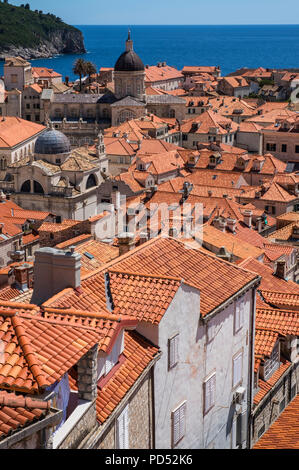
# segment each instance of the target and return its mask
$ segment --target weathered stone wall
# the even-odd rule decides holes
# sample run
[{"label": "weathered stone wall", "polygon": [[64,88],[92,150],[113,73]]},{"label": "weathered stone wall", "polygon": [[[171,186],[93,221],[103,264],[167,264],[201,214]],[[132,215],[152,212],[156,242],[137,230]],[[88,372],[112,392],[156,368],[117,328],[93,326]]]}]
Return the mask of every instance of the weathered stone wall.
[{"label": "weathered stone wall", "polygon": [[82,234],[87,233],[91,233],[91,225],[89,221],[85,220],[77,224],[62,230],[58,232],[45,231],[41,231],[39,234],[40,247],[53,247],[60,243],[61,243]]},{"label": "weathered stone wall", "polygon": [[[152,407],[151,376],[150,377],[150,371],[138,387],[128,404],[129,408],[128,414],[129,416],[129,449],[147,449],[152,448],[153,438]],[[117,444],[115,439],[116,433],[116,424],[118,416],[116,417],[107,429],[101,436],[95,445],[95,448],[102,449],[111,449],[116,448]]]},{"label": "weathered stone wall", "polygon": [[78,365],[78,390],[79,398],[85,400],[90,401],[94,400],[97,396],[97,365],[98,347],[97,343],[91,350],[86,353],[84,357],[79,360]]},{"label": "weathered stone wall", "polygon": [[95,400],[93,403],[84,415],[78,422],[71,431],[64,441],[59,445],[59,449],[76,449],[80,443],[81,443],[97,424],[96,415],[96,405]]},{"label": "weathered stone wall", "polygon": [[[254,415],[252,425],[252,447],[260,439],[259,432],[264,427],[264,433],[278,417],[284,409],[280,408],[283,400],[285,399],[285,408],[298,392],[299,388],[299,363],[293,365],[283,377],[278,381],[276,386],[273,387],[266,400],[262,404],[257,406],[253,413]],[[293,396],[290,394],[293,388]],[[293,387],[295,386],[295,393]]]}]

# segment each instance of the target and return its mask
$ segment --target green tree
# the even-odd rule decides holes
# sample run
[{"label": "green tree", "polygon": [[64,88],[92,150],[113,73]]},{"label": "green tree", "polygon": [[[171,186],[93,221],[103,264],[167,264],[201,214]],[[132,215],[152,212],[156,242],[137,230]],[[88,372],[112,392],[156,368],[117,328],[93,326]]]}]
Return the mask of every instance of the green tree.
[{"label": "green tree", "polygon": [[88,76],[90,82],[91,76],[92,75],[98,73],[96,67],[92,62],[88,61],[85,63],[85,72]]},{"label": "green tree", "polygon": [[83,58],[78,58],[80,59],[77,59],[73,66],[73,72],[74,74],[79,76],[80,82],[80,92],[82,89],[82,77],[86,72],[86,63]]}]

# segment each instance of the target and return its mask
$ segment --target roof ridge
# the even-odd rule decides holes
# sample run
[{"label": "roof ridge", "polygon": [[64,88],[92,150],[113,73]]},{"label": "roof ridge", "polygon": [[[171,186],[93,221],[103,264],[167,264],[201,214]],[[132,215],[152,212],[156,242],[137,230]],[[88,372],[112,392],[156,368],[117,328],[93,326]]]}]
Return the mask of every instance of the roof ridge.
[{"label": "roof ridge", "polygon": [[108,314],[104,313],[96,312],[83,311],[74,309],[62,309],[54,307],[47,307],[46,306],[45,311],[49,313],[53,313],[65,315],[71,315],[89,317],[100,319],[103,319],[113,321],[121,322],[123,319],[121,315]]},{"label": "roof ridge", "polygon": [[37,361],[36,362],[32,359],[36,357],[36,353],[33,348],[31,344],[21,320],[20,317],[13,316],[11,320],[12,326],[13,326],[20,346],[23,352],[29,368],[33,376],[37,383],[39,388],[44,388],[47,384],[44,374]]},{"label": "roof ridge", "polygon": [[183,279],[178,277],[175,277],[164,275],[147,274],[141,273],[133,272],[122,270],[118,270],[108,269],[107,272],[110,273],[117,274],[121,274],[133,276],[147,277],[151,278],[168,280],[172,280],[180,282],[183,282]]}]

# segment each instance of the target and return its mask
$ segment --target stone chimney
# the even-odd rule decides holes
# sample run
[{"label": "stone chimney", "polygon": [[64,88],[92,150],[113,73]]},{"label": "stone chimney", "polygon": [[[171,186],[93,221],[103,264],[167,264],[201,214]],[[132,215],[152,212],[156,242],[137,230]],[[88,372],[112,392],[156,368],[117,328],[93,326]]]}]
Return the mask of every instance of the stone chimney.
[{"label": "stone chimney", "polygon": [[235,233],[236,225],[236,220],[231,218],[227,218],[227,225],[231,232],[234,233]]},{"label": "stone chimney", "polygon": [[97,375],[98,353],[98,344],[97,344],[89,351],[79,360],[77,368],[78,374],[77,385],[78,383],[78,391],[79,399],[90,401],[93,401],[97,396]]},{"label": "stone chimney", "polygon": [[256,223],[256,227],[259,234],[262,230],[262,225],[263,221],[261,217],[257,218]]},{"label": "stone chimney", "polygon": [[227,224],[226,220],[225,220],[220,217],[214,219],[213,224],[215,227],[225,233]]},{"label": "stone chimney", "polygon": [[119,256],[120,256],[130,251],[135,248],[135,237],[133,233],[129,232],[124,232],[118,236]]},{"label": "stone chimney", "polygon": [[284,260],[282,261],[278,261],[276,264],[275,276],[281,279],[285,279],[286,277],[286,261]]},{"label": "stone chimney", "polygon": [[14,268],[14,272],[15,284],[16,288],[17,288],[23,291],[27,291],[32,285],[32,266],[26,263],[22,265]]},{"label": "stone chimney", "polygon": [[250,229],[252,226],[252,214],[253,214],[251,210],[245,210],[243,214],[244,218],[244,224],[247,225]]},{"label": "stone chimney", "polygon": [[74,247],[70,247],[69,251],[65,251],[56,249],[54,248],[46,247],[40,249],[35,252],[34,274],[34,290],[31,302],[39,305],[66,288],[73,288],[75,289],[80,287],[80,282],[81,254],[74,252]]}]

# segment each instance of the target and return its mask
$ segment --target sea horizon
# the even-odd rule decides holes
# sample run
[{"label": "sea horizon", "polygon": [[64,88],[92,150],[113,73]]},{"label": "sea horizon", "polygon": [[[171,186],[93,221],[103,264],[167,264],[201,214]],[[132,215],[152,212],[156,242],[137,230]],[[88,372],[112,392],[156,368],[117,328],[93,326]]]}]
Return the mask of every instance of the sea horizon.
[{"label": "sea horizon", "polygon": [[[159,62],[164,62],[180,70],[185,65],[219,65],[223,76],[243,67],[254,68],[259,67],[285,69],[299,68],[299,24],[280,25],[276,24],[232,25],[131,25],[73,25],[82,31],[84,37],[86,54],[66,54],[44,59],[35,59],[31,60],[33,66],[51,68],[72,80],[76,78],[72,72],[72,67],[76,59],[80,57],[93,63],[98,67],[113,67],[120,54],[124,51],[128,28],[131,28],[134,49],[141,58],[145,65],[155,65]],[[3,74],[3,64],[0,64],[0,73]]]}]

